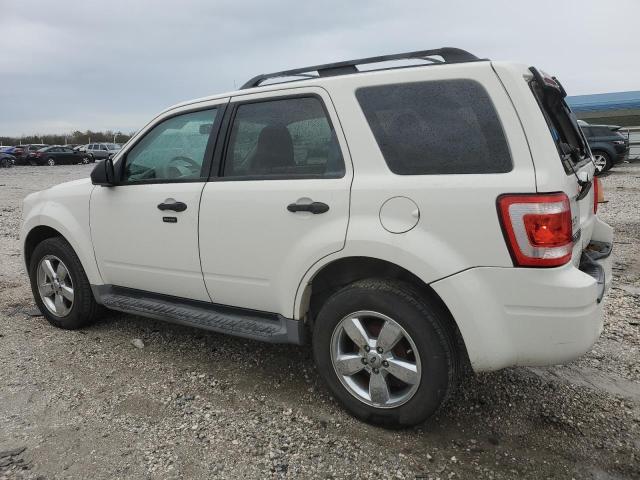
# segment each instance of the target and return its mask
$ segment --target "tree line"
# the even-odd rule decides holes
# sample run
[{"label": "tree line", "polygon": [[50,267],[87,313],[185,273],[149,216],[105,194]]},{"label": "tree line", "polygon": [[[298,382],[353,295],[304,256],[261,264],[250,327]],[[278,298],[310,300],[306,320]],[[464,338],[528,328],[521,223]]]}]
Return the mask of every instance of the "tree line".
[{"label": "tree line", "polygon": [[78,131],[65,134],[47,134],[23,135],[19,137],[0,136],[0,145],[7,146],[11,146],[23,144],[44,144],[53,145],[76,144],[84,144],[100,142],[111,143],[124,143],[130,139],[134,132],[126,134],[120,131],[114,131],[110,130],[102,131],[94,131],[88,130],[84,132]]}]

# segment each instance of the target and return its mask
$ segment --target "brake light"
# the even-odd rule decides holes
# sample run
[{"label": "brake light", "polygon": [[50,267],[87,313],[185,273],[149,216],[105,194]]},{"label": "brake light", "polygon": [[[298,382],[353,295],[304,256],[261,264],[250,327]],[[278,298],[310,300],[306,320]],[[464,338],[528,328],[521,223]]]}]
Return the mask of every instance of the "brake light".
[{"label": "brake light", "polygon": [[571,209],[569,199],[565,193],[554,193],[552,194],[513,194],[503,195],[498,198],[498,210],[506,242],[514,262],[515,266],[544,267],[553,267],[566,264],[571,258],[573,247]]},{"label": "brake light", "polygon": [[594,176],[593,179],[593,213],[595,214],[597,213],[599,196],[600,194],[600,186],[598,177]]},{"label": "brake light", "polygon": [[40,152],[36,152],[35,155],[37,157],[41,157],[42,155],[42,153]]}]

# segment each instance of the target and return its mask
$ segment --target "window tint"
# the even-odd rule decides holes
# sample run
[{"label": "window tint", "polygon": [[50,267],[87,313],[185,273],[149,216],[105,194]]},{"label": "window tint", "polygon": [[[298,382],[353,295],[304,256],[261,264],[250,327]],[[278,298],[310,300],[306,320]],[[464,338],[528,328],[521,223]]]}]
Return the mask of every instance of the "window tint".
[{"label": "window tint", "polygon": [[236,112],[226,156],[224,171],[224,176],[273,177],[286,177],[290,178],[314,176],[340,177],[345,173],[344,164],[334,132],[320,100],[314,97],[302,97],[239,105]]},{"label": "window tint", "polygon": [[512,167],[508,146],[497,114],[484,88],[477,82],[470,80],[446,80],[404,84],[395,84],[362,88],[355,93],[390,170],[399,175],[492,173],[509,172]]},{"label": "window tint", "polygon": [[210,133],[217,113],[217,109],[210,109],[181,115],[170,118],[156,126],[149,132],[127,153],[124,175],[124,180],[131,182],[155,180],[184,180],[201,178],[204,156]]},{"label": "window tint", "polygon": [[607,137],[614,136],[614,134],[610,128],[603,126],[598,126],[594,127],[591,127],[593,131],[594,136],[599,137]]},{"label": "window tint", "polygon": [[588,138],[592,137],[593,135],[591,128],[591,127],[582,126],[581,129],[582,130],[585,137]]}]

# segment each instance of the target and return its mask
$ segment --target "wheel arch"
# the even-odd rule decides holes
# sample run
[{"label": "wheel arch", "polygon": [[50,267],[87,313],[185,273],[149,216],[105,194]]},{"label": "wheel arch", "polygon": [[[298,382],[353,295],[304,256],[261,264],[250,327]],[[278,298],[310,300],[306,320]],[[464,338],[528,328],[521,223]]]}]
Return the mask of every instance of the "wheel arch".
[{"label": "wheel arch", "polygon": [[305,319],[312,330],[315,317],[325,300],[339,289],[348,284],[368,278],[378,278],[399,280],[411,284],[423,298],[442,311],[444,318],[455,337],[456,345],[464,363],[468,365],[468,357],[464,341],[457,324],[448,307],[436,292],[418,276],[409,270],[392,262],[379,258],[364,256],[349,256],[336,259],[321,266],[314,272],[306,282],[301,284],[298,290],[298,297],[296,303],[296,318]]},{"label": "wheel arch", "polygon": [[[78,257],[88,279],[92,285],[98,285],[103,283],[95,261],[93,249],[88,232],[85,234],[80,228],[76,220],[70,215],[65,215],[64,221],[57,221],[50,217],[40,215],[38,218],[38,223],[30,227],[23,237],[22,252],[26,270],[28,273],[32,253],[37,245],[48,238],[57,237],[63,238],[71,247]],[[70,231],[79,232],[80,238],[74,238]]]}]

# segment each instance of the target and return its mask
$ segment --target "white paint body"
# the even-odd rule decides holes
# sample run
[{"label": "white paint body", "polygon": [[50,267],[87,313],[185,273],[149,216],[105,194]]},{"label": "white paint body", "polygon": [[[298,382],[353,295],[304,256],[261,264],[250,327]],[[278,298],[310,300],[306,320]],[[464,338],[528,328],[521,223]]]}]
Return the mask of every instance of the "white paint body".
[{"label": "white paint body", "polygon": [[[592,213],[593,193],[571,208],[583,233],[570,263],[554,269],[514,268],[496,213],[496,197],[505,193],[565,192],[571,199],[578,192],[575,177],[565,174],[545,121],[525,81],[530,75],[525,65],[495,62],[472,63],[410,68],[324,78],[263,87],[187,102],[163,112],[123,147],[114,160],[124,159],[128,151],[154,125],[177,110],[218,105],[235,100],[313,92],[321,98],[334,126],[346,167],[346,175],[340,179],[225,181],[106,187],[94,187],[88,181],[72,182],[29,196],[25,201],[22,241],[35,226],[46,225],[58,230],[74,247],[93,285],[112,284],[180,297],[276,313],[295,319],[305,318],[308,286],[325,266],[344,257],[369,257],[397,264],[430,285],[448,307],[461,332],[475,371],[487,371],[514,365],[543,365],[572,360],[589,349],[602,329],[602,305],[597,303],[596,280],[576,268],[582,251],[591,239],[612,242],[612,230]],[[453,175],[394,175],[388,168],[354,94],[360,86],[447,79],[473,79],[484,86],[500,117],[514,165],[509,173]],[[178,224],[163,223],[156,205],[171,197],[189,204],[187,211],[177,213]],[[300,200],[326,202],[331,208],[326,214],[290,213],[285,206]],[[603,262],[609,284],[611,277],[610,258]],[[591,179],[593,165],[582,168]]]}]

